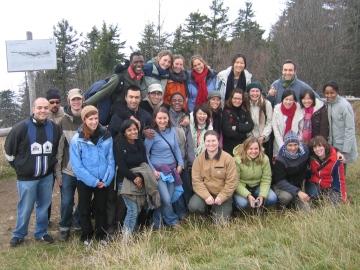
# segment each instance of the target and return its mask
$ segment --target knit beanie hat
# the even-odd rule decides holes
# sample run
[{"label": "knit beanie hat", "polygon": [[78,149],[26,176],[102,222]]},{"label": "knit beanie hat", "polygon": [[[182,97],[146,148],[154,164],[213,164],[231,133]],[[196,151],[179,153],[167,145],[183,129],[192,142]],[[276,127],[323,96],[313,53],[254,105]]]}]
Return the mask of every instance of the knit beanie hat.
[{"label": "knit beanie hat", "polygon": [[219,97],[221,100],[221,96],[220,91],[214,90],[210,92],[209,92],[207,97],[207,101],[208,100],[214,97]]},{"label": "knit beanie hat", "polygon": [[253,83],[248,84],[246,88],[246,92],[248,92],[253,88],[258,88],[262,93],[263,91],[263,89],[260,83],[256,82],[251,82]]},{"label": "knit beanie hat", "polygon": [[288,143],[294,142],[300,144],[300,141],[297,134],[294,131],[290,130],[289,130],[284,137],[284,143],[285,147]]},{"label": "knit beanie hat", "polygon": [[96,111],[98,114],[98,111],[96,107],[91,105],[90,105],[88,106],[87,106],[82,109],[81,116],[82,121],[84,121],[85,117],[89,112]]},{"label": "knit beanie hat", "polygon": [[61,100],[61,96],[58,89],[54,88],[50,88],[46,93],[46,99],[48,100],[53,99],[57,99]]}]

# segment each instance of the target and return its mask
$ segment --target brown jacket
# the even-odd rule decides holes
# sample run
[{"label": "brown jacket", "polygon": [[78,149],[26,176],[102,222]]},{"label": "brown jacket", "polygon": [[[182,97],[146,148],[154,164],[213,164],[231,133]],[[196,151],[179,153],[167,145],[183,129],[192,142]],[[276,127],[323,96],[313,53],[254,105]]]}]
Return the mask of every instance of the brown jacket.
[{"label": "brown jacket", "polygon": [[193,189],[195,193],[205,200],[210,196],[213,195],[217,196],[223,201],[227,200],[232,197],[235,190],[237,186],[238,179],[237,172],[235,162],[231,155],[219,149],[218,154],[212,159],[208,158],[207,151],[203,152],[195,158],[192,169],[192,179]]}]

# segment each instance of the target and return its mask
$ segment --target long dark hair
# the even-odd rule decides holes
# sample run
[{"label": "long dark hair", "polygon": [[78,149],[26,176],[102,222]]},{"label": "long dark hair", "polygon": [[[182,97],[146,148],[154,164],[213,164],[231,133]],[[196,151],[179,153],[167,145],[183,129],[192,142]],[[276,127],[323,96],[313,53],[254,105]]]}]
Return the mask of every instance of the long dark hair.
[{"label": "long dark hair", "polygon": [[138,131],[139,136],[138,137],[138,141],[139,139],[141,149],[145,148],[144,147],[143,141],[140,135],[140,131],[138,126],[136,122],[135,121],[131,119],[127,119],[122,123],[120,127],[120,131],[116,137],[114,141],[114,144],[118,144],[118,143],[126,145],[128,148],[129,144],[129,143],[126,136],[125,135],[125,131],[129,128],[134,124],[136,128]]}]

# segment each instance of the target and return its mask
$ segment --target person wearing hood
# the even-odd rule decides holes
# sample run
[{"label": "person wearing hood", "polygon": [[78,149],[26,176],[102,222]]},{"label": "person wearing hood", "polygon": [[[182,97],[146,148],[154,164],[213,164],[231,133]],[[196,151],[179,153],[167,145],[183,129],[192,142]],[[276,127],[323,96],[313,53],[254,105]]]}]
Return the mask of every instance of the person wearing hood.
[{"label": "person wearing hood", "polygon": [[297,134],[293,130],[289,130],[285,135],[284,140],[284,144],[281,146],[273,167],[274,171],[274,190],[279,200],[280,204],[284,207],[288,206],[291,202],[295,208],[306,212],[309,211],[309,206],[310,198],[308,194],[302,190],[309,162],[309,147],[301,144]]},{"label": "person wearing hood", "polygon": [[194,108],[201,104],[206,103],[208,94],[210,92],[216,90],[216,77],[217,73],[213,69],[209,68],[205,60],[199,55],[194,55],[191,59],[191,70],[187,70],[188,84],[188,90],[189,92],[187,104],[190,112],[194,111]]},{"label": "person wearing hood", "polygon": [[75,230],[81,231],[79,211],[78,206],[73,214],[74,201],[77,179],[70,163],[70,144],[73,137],[82,123],[81,115],[83,103],[84,103],[83,92],[79,89],[75,88],[70,90],[68,93],[68,105],[65,114],[59,124],[62,134],[59,141],[58,152],[56,157],[58,161],[55,167],[55,174],[58,185],[61,187],[61,199],[60,214],[61,216],[59,224],[60,231],[58,237],[59,241],[65,242],[69,239],[71,225],[74,225]]},{"label": "person wearing hood", "polygon": [[282,67],[282,75],[279,79],[274,81],[271,85],[270,89],[266,97],[271,103],[273,108],[274,106],[282,102],[281,98],[285,90],[292,89],[294,92],[297,100],[300,100],[300,94],[302,90],[307,89],[311,89],[315,93],[316,98],[320,99],[319,95],[307,84],[299,79],[298,80],[297,73],[297,66],[294,61],[290,60],[284,60]]},{"label": "person wearing hood", "polygon": [[236,206],[240,209],[244,209],[249,206],[252,208],[268,207],[276,203],[277,197],[270,187],[272,174],[271,173],[270,162],[268,157],[264,152],[261,142],[258,138],[251,136],[245,140],[243,144],[239,145],[234,148],[233,152],[238,174],[238,184],[233,196]]},{"label": "person wearing hood", "polygon": [[169,77],[170,71],[173,61],[173,57],[171,51],[167,50],[163,50],[154,58],[150,60],[145,64],[143,72],[144,72],[144,79],[143,83],[141,87],[141,96],[143,100],[147,95],[149,86],[155,83],[160,84],[162,88],[162,92],[164,92],[166,87],[167,81]]},{"label": "person wearing hood", "polygon": [[232,90],[237,87],[245,91],[248,84],[251,83],[252,74],[246,69],[246,59],[244,55],[238,52],[232,59],[232,65],[225,70],[218,73],[216,80],[216,85],[217,89],[221,94],[221,99],[224,104],[229,97]]},{"label": "person wearing hood", "polygon": [[169,75],[164,93],[163,100],[163,102],[169,105],[171,105],[171,101],[170,100],[171,96],[175,93],[181,93],[182,95],[185,99],[184,107],[185,111],[188,111],[187,101],[188,97],[187,80],[187,75],[184,69],[185,60],[183,56],[181,55],[174,55],[173,58],[173,63],[172,70]]},{"label": "person wearing hood", "polygon": [[[106,244],[106,233],[107,219],[106,215],[107,193],[107,189],[111,184],[113,180],[115,172],[115,162],[113,154],[113,140],[110,133],[98,122],[98,111],[95,106],[90,105],[83,108],[81,114],[82,124],[72,139],[70,145],[70,160],[72,167],[77,179],[76,187],[78,192],[81,230],[81,240],[87,247],[91,243],[93,236],[102,244]],[[91,202],[93,195],[96,207],[95,216],[95,231],[91,220]]]}]

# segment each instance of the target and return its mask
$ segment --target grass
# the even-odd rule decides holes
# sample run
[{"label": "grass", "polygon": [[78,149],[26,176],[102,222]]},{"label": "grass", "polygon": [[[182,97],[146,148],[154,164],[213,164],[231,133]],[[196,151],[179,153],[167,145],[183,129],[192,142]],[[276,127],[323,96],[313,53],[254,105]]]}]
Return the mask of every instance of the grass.
[{"label": "grass", "polygon": [[[179,230],[152,231],[147,230],[137,235],[133,243],[126,245],[119,240],[106,246],[100,246],[96,243],[89,247],[85,247],[76,237],[72,237],[69,243],[61,243],[57,241],[53,244],[48,245],[41,243],[32,244],[30,239],[22,246],[15,248],[8,248],[0,251],[0,269],[154,269],[358,269],[360,264],[360,232],[359,228],[360,202],[360,158],[356,163],[350,164],[347,169],[347,180],[348,196],[351,204],[334,207],[328,204],[313,208],[309,214],[288,211],[283,214],[272,211],[260,217],[248,215],[233,218],[230,224],[222,226],[213,225],[209,219],[191,216],[190,223],[185,225]],[[358,136],[358,145],[360,145],[360,136]]]}]

